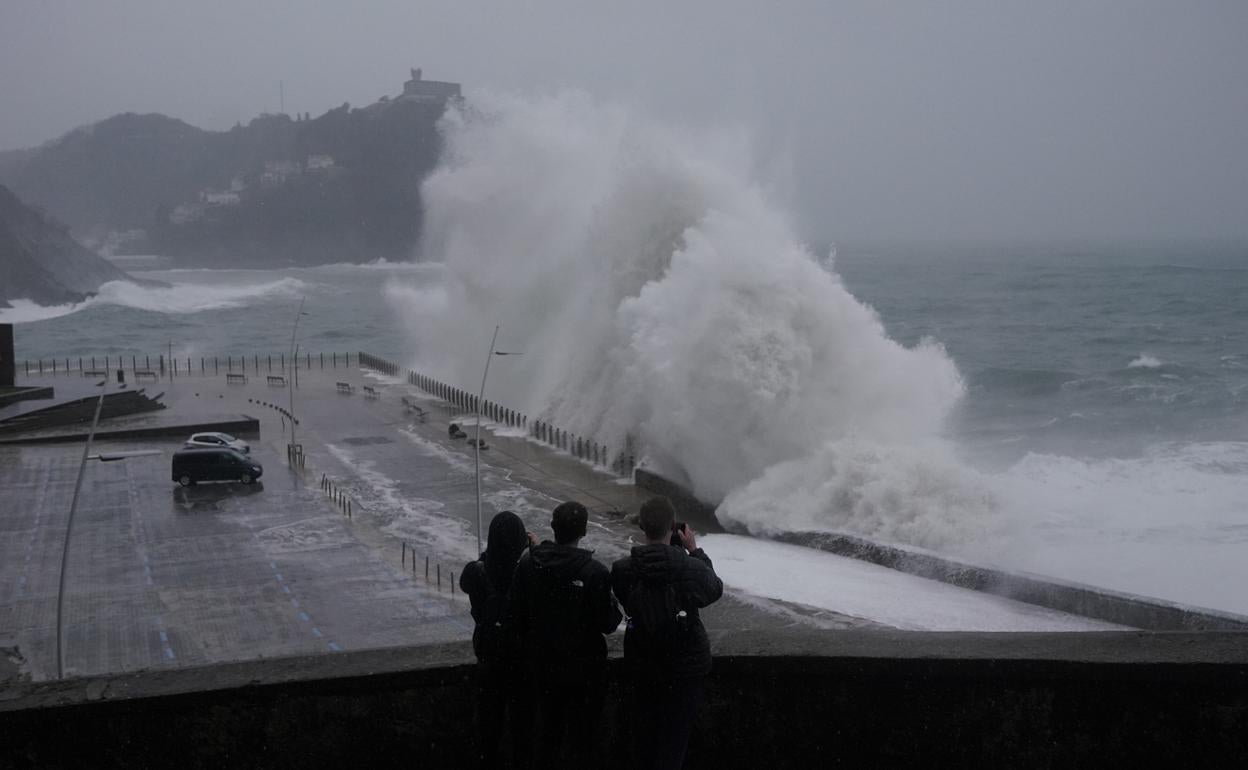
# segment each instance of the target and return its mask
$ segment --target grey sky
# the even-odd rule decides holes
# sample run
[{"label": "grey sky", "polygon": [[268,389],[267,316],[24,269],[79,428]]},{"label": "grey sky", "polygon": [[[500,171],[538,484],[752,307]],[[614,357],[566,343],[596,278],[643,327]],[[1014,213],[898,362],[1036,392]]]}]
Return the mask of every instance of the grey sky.
[{"label": "grey sky", "polygon": [[638,105],[666,121],[743,125],[758,139],[763,167],[790,167],[792,205],[806,236],[824,238],[1248,238],[1248,2],[1215,1],[875,2],[576,1],[478,2],[227,0],[182,3],[166,0],[2,0],[0,15],[0,149],[34,145],[80,125],[123,111],[162,112],[206,128],[223,128],[279,107],[278,81],[285,81],[286,111],[318,114],[347,100],[356,106],[399,91],[409,66],[422,66],[428,78],[461,81],[470,97],[474,87],[538,92],[571,86]]}]

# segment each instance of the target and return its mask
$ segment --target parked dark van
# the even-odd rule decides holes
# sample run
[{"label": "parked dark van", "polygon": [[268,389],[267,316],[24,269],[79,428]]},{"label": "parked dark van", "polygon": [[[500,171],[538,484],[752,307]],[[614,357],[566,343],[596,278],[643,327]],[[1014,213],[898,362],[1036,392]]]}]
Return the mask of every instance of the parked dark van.
[{"label": "parked dark van", "polygon": [[262,475],[263,469],[259,463],[234,449],[223,448],[203,448],[183,449],[174,453],[172,461],[172,480],[184,486],[189,486],[202,481],[240,481],[246,484],[252,483]]}]

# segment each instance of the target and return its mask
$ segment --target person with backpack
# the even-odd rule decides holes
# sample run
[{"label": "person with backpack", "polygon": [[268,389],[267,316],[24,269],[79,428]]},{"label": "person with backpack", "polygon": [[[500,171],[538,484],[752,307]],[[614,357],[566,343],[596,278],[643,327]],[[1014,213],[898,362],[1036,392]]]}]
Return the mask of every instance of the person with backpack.
[{"label": "person with backpack", "polygon": [[629,556],[614,562],[611,573],[612,588],[627,617],[623,654],[631,685],[630,708],[635,767],[651,770],[681,768],[705,681],[712,665],[708,637],[698,611],[721,598],[723,586],[705,552],[697,546],[693,529],[675,521],[675,509],[666,497],[654,497],[642,504],[639,517],[646,543],[632,548]]},{"label": "person with backpack", "polygon": [[538,732],[536,754],[539,767],[596,767],[597,730],[605,699],[607,649],[604,636],[616,630],[623,617],[611,593],[608,568],[594,559],[592,551],[578,547],[586,532],[588,513],[584,505],[570,500],[555,507],[552,517],[553,542],[546,541],[534,547],[520,559],[512,584],[510,600],[511,615],[529,663],[538,701]]},{"label": "person with backpack", "polygon": [[494,516],[489,526],[486,550],[479,559],[468,563],[461,573],[460,586],[469,597],[474,622],[473,649],[478,661],[478,708],[477,719],[479,758],[482,768],[501,767],[501,744],[505,725],[510,722],[513,767],[528,768],[531,750],[531,685],[527,679],[519,638],[507,617],[507,600],[516,565],[525,548],[536,542],[536,537],[527,532],[521,519],[512,511],[503,511]]}]

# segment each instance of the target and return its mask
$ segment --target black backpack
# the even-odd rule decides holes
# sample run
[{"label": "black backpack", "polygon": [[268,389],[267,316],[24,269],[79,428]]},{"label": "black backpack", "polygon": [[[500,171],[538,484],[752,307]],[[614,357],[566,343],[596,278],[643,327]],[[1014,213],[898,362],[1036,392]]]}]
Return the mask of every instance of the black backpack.
[{"label": "black backpack", "polygon": [[514,632],[507,624],[507,595],[498,592],[483,561],[478,561],[486,591],[486,595],[477,624],[476,632],[477,638],[477,654],[483,658],[495,658],[511,656],[515,653],[517,645]]},{"label": "black backpack", "polygon": [[547,569],[535,568],[533,578],[533,584],[539,599],[533,606],[531,620],[541,644],[543,657],[557,659],[578,654],[582,649],[586,638],[596,634],[590,623],[589,593],[585,575],[583,570],[572,576],[559,575]]},{"label": "black backpack", "polygon": [[638,579],[630,589],[624,610],[628,618],[626,630],[626,642],[627,652],[651,662],[673,663],[686,627],[687,614],[680,607],[674,583],[670,580],[659,581]]}]

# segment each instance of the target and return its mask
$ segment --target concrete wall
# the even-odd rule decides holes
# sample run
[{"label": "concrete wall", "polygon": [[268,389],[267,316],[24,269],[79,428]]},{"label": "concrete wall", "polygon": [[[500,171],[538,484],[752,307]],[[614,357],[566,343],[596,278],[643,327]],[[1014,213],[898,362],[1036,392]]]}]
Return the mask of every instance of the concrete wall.
[{"label": "concrete wall", "polygon": [[[691,745],[688,768],[872,766],[908,767],[1240,766],[1248,756],[1248,637],[1242,634],[948,634],[780,630],[713,638],[717,659]],[[378,766],[469,767],[473,756],[471,656],[467,643],[432,647],[382,650],[15,686],[0,691],[0,767],[11,767],[360,767]],[[613,658],[601,768],[626,767],[622,661]]]},{"label": "concrete wall", "polygon": [[0,388],[14,387],[15,379],[15,351],[13,329],[12,324],[0,324]]}]

